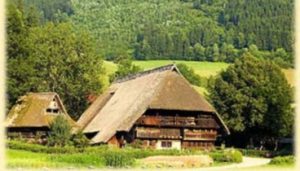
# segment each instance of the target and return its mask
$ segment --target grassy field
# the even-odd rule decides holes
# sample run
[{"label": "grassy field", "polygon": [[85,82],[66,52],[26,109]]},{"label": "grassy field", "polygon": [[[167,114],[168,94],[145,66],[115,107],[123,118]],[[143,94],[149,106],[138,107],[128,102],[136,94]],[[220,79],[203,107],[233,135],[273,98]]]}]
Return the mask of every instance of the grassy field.
[{"label": "grassy field", "polygon": [[[27,168],[27,169],[56,168],[74,168],[79,169],[96,168],[100,168],[105,169],[103,158],[96,154],[87,154],[83,153],[67,154],[55,154],[37,153],[26,151],[20,150],[6,149],[6,155],[7,167],[11,169]],[[269,165],[258,166],[256,167],[240,168],[236,168],[233,170],[242,171],[251,171],[255,170],[256,171],[273,170],[277,171],[284,170],[294,170],[294,165],[276,165],[276,166],[267,164]],[[136,165],[131,170],[143,170],[146,168],[142,168]],[[204,168],[190,168],[189,170],[193,171],[200,170],[207,170]],[[231,171],[233,168],[223,168],[217,170],[226,171]],[[174,168],[170,169],[174,171]],[[223,166],[222,164],[218,166]],[[218,165],[213,165],[216,166]]]},{"label": "grassy field", "polygon": [[146,61],[134,61],[134,64],[146,70],[149,69],[165,65],[174,63],[178,64],[179,63],[183,63],[190,67],[194,69],[197,74],[203,77],[207,77],[216,75],[217,74],[222,70],[226,69],[229,65],[230,64],[219,62],[208,62],[190,61],[186,61],[178,60],[174,61],[170,60],[150,60]]},{"label": "grassy field", "polygon": [[8,149],[6,152],[7,166],[10,168],[41,168],[45,167],[50,168],[62,168],[73,167],[86,168],[91,166],[99,168],[105,167],[104,166],[103,158],[100,158],[98,155],[94,154],[74,153],[76,154],[57,154],[37,153],[28,151]]},{"label": "grassy field", "polygon": [[[230,64],[219,62],[207,62],[191,61],[175,60],[177,61],[167,60],[148,60],[146,61],[133,61],[134,64],[140,67],[144,70],[148,70],[153,68],[165,65],[176,63],[176,64],[181,63],[183,63],[190,67],[194,69],[197,74],[203,77],[207,77],[216,75],[217,74],[222,70],[226,69],[229,65]],[[110,74],[117,70],[117,69],[116,65],[112,62],[108,61],[104,61],[104,66],[108,74]]]},{"label": "grassy field", "polygon": [[[213,76],[226,69],[230,64],[221,62],[205,62],[193,61],[173,60],[148,60],[146,61],[134,61],[133,63],[138,66],[145,70],[146,70],[161,66],[174,63],[183,63],[190,67],[194,69],[196,73],[200,76],[205,77]],[[293,86],[295,85],[294,75],[295,71],[295,69],[283,69],[283,71],[289,83]],[[104,61],[104,66],[108,74],[110,74],[116,71],[117,69],[116,65],[112,62],[108,61]],[[207,91],[205,90],[199,90],[202,91]]]}]

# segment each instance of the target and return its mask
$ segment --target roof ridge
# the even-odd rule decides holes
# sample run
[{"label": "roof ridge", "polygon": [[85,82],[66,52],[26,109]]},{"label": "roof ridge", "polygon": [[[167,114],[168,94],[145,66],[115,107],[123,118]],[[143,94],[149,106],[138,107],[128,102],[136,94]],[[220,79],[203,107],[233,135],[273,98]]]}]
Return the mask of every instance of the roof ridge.
[{"label": "roof ridge", "polygon": [[116,79],[113,83],[119,83],[134,79],[140,77],[153,73],[160,72],[168,70],[171,70],[176,69],[177,72],[179,72],[179,71],[175,63],[171,64],[170,64],[158,67],[148,70],[140,72],[133,74],[131,74],[122,78],[120,78]]}]

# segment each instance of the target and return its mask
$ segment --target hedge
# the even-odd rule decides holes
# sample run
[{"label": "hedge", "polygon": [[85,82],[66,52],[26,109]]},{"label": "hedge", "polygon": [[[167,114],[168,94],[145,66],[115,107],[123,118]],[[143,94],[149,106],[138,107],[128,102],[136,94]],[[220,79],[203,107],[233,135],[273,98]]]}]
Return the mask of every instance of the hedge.
[{"label": "hedge", "polygon": [[270,156],[272,152],[267,150],[263,150],[247,149],[238,149],[244,156],[257,157],[270,157]]},{"label": "hedge", "polygon": [[293,156],[279,156],[281,157],[276,157],[271,160],[269,164],[272,165],[290,165],[295,163],[295,157]]},{"label": "hedge", "polygon": [[209,156],[213,158],[214,162],[225,162],[238,163],[242,162],[243,158],[241,157],[243,157],[242,153],[238,150],[234,149],[226,149],[224,150],[216,151],[209,154]]}]

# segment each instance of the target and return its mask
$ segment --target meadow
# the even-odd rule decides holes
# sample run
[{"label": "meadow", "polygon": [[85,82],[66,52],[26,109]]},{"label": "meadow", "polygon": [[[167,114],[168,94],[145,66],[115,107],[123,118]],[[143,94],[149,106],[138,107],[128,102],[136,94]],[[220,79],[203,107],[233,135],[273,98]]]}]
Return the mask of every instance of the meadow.
[{"label": "meadow", "polygon": [[[195,73],[204,78],[208,78],[211,76],[215,76],[221,72],[222,70],[226,70],[229,65],[230,67],[230,64],[222,62],[209,62],[195,61],[173,60],[140,60],[138,61],[136,60],[132,63],[138,66],[144,70],[148,70],[165,65],[176,63],[175,64],[183,63],[192,68],[195,72]],[[288,69],[282,69],[282,70],[291,86],[295,86],[295,78],[294,80],[295,69],[290,68]],[[117,69],[117,65],[110,61],[104,61],[104,67],[108,75],[114,73]],[[208,93],[207,89],[204,87],[193,86],[199,93],[203,95]],[[106,79],[107,84],[108,86],[108,79]]]},{"label": "meadow", "polygon": [[[72,169],[70,168],[83,169],[87,169],[87,168],[91,169],[100,168],[104,169],[108,167],[105,164],[105,158],[99,153],[91,153],[87,152],[81,153],[72,153],[60,154],[52,153],[34,152],[22,150],[11,149],[7,149],[6,151],[7,167],[11,169],[28,168],[34,169],[45,168],[61,168],[59,169],[65,168]],[[295,165],[290,163],[286,164],[274,165],[270,164],[259,166],[243,168],[237,168],[234,170],[249,171],[255,169],[256,171],[271,170],[279,171],[280,170],[293,170]],[[131,170],[136,170],[145,169],[140,162],[136,162],[131,167],[130,165]],[[223,163],[217,162],[212,165],[215,166],[225,166],[232,163]],[[218,170],[230,171],[233,168],[227,168],[225,167]],[[189,168],[194,171],[195,169],[199,170],[201,168]]]}]

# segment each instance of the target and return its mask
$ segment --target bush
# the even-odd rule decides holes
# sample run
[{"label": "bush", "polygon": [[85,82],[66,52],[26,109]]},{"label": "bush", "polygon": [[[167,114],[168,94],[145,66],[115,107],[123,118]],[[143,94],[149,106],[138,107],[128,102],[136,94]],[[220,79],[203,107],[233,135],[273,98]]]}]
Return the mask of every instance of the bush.
[{"label": "bush", "polygon": [[73,135],[72,140],[73,144],[75,147],[84,148],[88,146],[89,144],[89,140],[81,131],[77,133],[78,134]]},{"label": "bush", "polygon": [[144,148],[143,145],[143,144],[142,140],[137,139],[135,140],[134,141],[134,142],[130,144],[127,145],[127,147],[137,148],[140,149]]},{"label": "bush", "polygon": [[111,153],[106,153],[104,157],[105,164],[106,166],[119,167],[132,166],[134,162],[134,158],[130,155],[127,155],[127,154],[120,151],[111,152],[113,151],[109,152]]},{"label": "bush", "polygon": [[295,163],[295,157],[293,156],[285,156],[283,157],[277,157],[273,158],[270,162],[270,165],[291,165]]},{"label": "bush", "polygon": [[56,117],[50,125],[50,134],[48,138],[48,145],[53,146],[63,146],[67,145],[70,141],[71,135],[71,126],[68,121],[63,115],[60,115]]},{"label": "bush", "polygon": [[238,150],[234,149],[226,149],[222,151],[219,151],[213,152],[209,154],[210,156],[211,157],[212,157],[215,162],[225,162],[238,163],[242,162],[242,157],[243,157],[242,153]]},{"label": "bush", "polygon": [[194,72],[196,71],[192,70],[194,69],[187,66],[187,65],[183,63],[179,63],[178,65],[177,63],[177,67],[180,71],[183,76],[192,84],[197,86],[201,86],[201,77]]},{"label": "bush", "polygon": [[269,156],[271,152],[267,150],[263,150],[247,149],[239,149],[242,153],[244,156],[257,157],[267,157]]},{"label": "bush", "polygon": [[215,161],[213,162],[227,162],[227,160],[224,153],[216,152],[214,152],[208,155]]},{"label": "bush", "polygon": [[228,149],[230,150],[225,150],[225,154],[228,159],[229,162],[239,163],[242,162],[243,158],[243,157],[242,153],[238,150],[232,149]]}]

